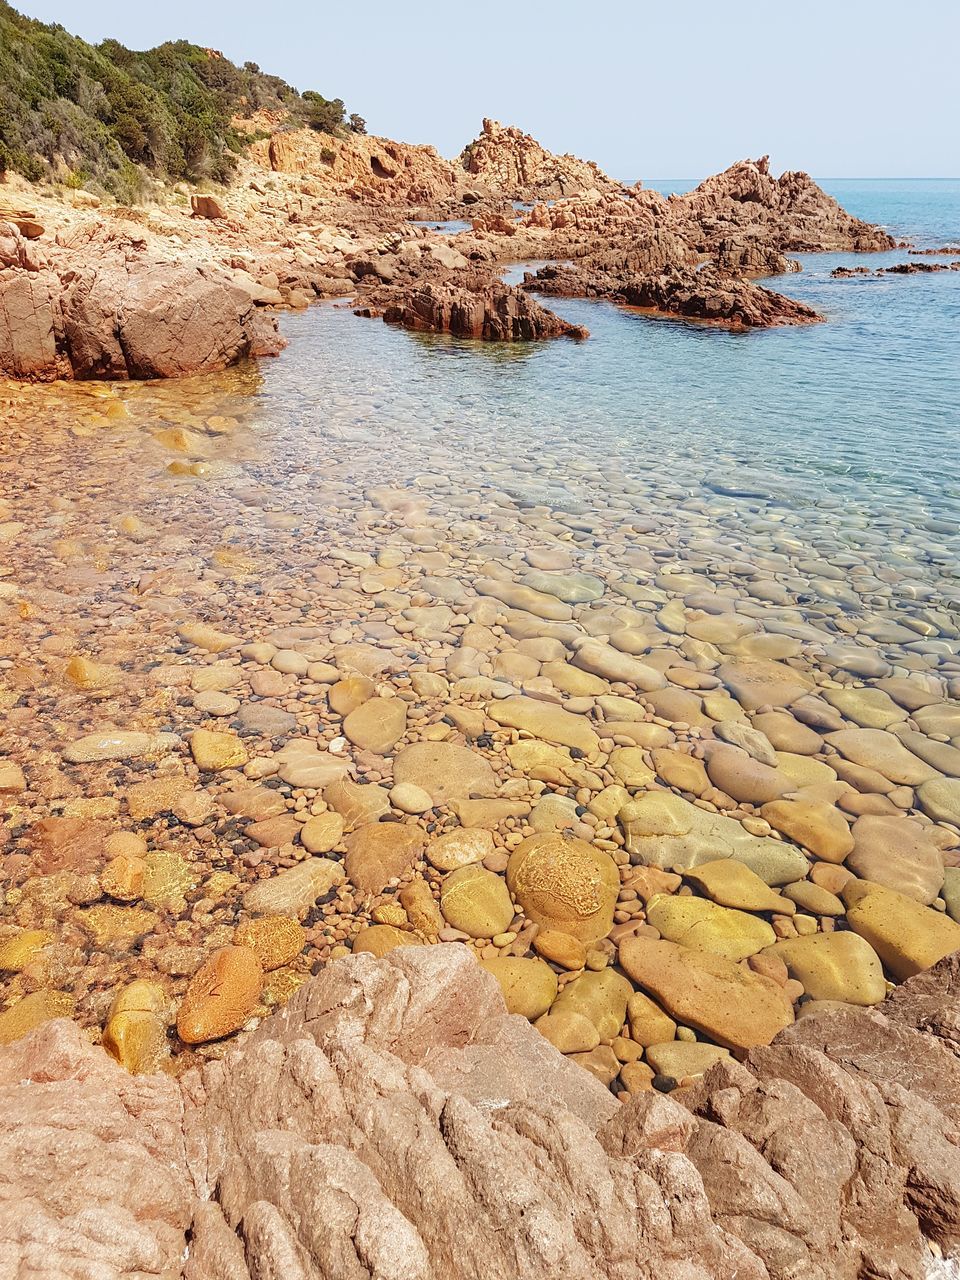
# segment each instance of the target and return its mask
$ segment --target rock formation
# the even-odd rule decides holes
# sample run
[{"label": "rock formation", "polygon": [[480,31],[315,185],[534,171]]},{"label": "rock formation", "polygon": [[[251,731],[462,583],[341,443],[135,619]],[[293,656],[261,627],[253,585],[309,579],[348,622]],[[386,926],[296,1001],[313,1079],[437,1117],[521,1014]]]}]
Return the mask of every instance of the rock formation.
[{"label": "rock formation", "polygon": [[90,379],[161,378],[224,368],[248,356],[275,354],[282,345],[273,319],[257,311],[250,296],[217,269],[160,260],[145,252],[143,242],[131,237],[113,237],[99,230],[42,252],[27,243],[12,224],[0,224],[0,375],[37,381],[58,378]]},{"label": "rock formation", "polygon": [[459,158],[460,165],[477,184],[508,199],[522,201],[574,195],[595,189],[599,191],[617,189],[620,185],[605,175],[594,162],[580,160],[570,154],[556,155],[548,151],[531,136],[512,126],[505,126],[490,119],[484,119],[481,134],[464,148]]},{"label": "rock formation", "polygon": [[564,336],[581,339],[589,336],[585,328],[568,323],[544,308],[527,294],[496,281],[479,280],[473,288],[468,276],[462,283],[458,280],[437,284],[429,282],[410,289],[385,309],[383,318],[386,322],[414,330],[432,332],[448,332],[456,336],[491,341],[525,341]]},{"label": "rock formation", "polygon": [[549,1274],[563,1280],[731,1280],[849,1280],[868,1275],[920,1280],[928,1253],[923,1236],[949,1252],[960,1244],[960,956],[954,955],[900,987],[881,1007],[805,1017],[740,1062],[728,1058],[672,1097],[648,1091],[621,1105],[596,1080],[570,1063],[522,1018],[506,1015],[498,985],[458,946],[400,948],[379,961],[366,954],[332,964],[225,1056],[176,1083],[164,1076],[129,1076],[67,1021],[49,1022],[0,1053],[0,1131],[4,1156],[0,1254],[10,1274],[229,1280],[281,1275],[290,1280],[444,1280],[475,1275],[524,1280]]},{"label": "rock formation", "polygon": [[781,252],[880,251],[896,247],[896,242],[884,231],[850,215],[805,173],[788,171],[776,179],[770,173],[768,156],[755,161],[744,160],[709,178],[688,194],[669,197],[677,224],[698,251],[711,253],[722,241],[734,238],[760,239]]},{"label": "rock formation", "polygon": [[629,274],[623,271],[592,270],[589,263],[570,267],[547,266],[525,277],[524,287],[555,296],[581,296],[602,298],[669,316],[701,320],[732,329],[760,328],[816,322],[822,318],[810,307],[770,290],[755,285],[745,278],[711,265],[696,269],[687,267],[667,266],[657,275]]},{"label": "rock formation", "polygon": [[431,146],[412,145],[374,136],[350,134],[342,138],[304,128],[280,130],[250,145],[251,157],[265,169],[284,174],[308,175],[321,192],[329,196],[335,194],[362,203],[399,206],[428,205],[450,198],[461,198],[465,185],[462,173]]}]

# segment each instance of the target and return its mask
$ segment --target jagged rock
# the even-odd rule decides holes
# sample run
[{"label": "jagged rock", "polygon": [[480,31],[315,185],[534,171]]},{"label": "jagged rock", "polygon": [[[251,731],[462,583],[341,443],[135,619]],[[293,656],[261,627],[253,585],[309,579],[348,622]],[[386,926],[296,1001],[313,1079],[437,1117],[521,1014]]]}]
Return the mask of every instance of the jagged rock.
[{"label": "jagged rock", "polygon": [[477,282],[469,277],[441,283],[426,282],[394,295],[382,313],[386,322],[417,331],[448,332],[456,336],[491,341],[527,341],[564,336],[580,339],[588,337],[586,328],[564,321],[521,291],[496,280]]},{"label": "jagged rock", "polygon": [[624,1105],[524,1020],[507,1015],[496,983],[462,948],[413,946],[333,963],[230,1051],[177,1083],[163,1075],[131,1076],[66,1020],[49,1023],[0,1053],[0,1253],[11,1274],[40,1274],[61,1280],[94,1273],[130,1280],[153,1274],[195,1280],[249,1280],[273,1274],[316,1280],[376,1275],[383,1280],[437,1280],[478,1275],[514,1280],[731,1280],[854,1280],[867,1274],[921,1280],[926,1236],[948,1251],[960,1244],[960,1159],[954,1138],[960,1115],[960,952],[905,983],[875,1010],[845,1009],[801,1020],[739,1062],[725,1058],[672,1097],[641,1091]]},{"label": "jagged rock", "polygon": [[754,160],[743,160],[710,177],[686,195],[669,197],[677,220],[700,251],[711,252],[728,236],[745,231],[761,234],[767,243],[781,252],[840,251],[879,251],[894,248],[897,243],[885,231],[850,215],[804,172],[789,171],[774,179],[769,170],[769,156]]},{"label": "jagged rock", "polygon": [[484,119],[481,134],[465,147],[459,158],[461,166],[478,183],[509,199],[524,200],[571,195],[594,189],[616,189],[619,185],[605,175],[595,163],[578,159],[570,155],[553,155],[529,135],[512,126],[504,126],[490,119]]},{"label": "jagged rock", "polygon": [[665,315],[706,321],[732,329],[760,328],[818,322],[822,317],[810,307],[752,283],[744,278],[712,265],[696,268],[668,264],[659,275],[626,274],[622,276],[604,269],[595,275],[589,262],[571,267],[548,265],[525,279],[523,287],[556,296],[584,296],[604,298],[637,308]]}]

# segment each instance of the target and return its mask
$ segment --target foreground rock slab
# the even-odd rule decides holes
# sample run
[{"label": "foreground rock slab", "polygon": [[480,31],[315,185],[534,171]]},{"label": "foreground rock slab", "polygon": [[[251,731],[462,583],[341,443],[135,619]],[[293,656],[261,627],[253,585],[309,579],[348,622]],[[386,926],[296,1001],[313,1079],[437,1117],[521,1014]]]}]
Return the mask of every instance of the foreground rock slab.
[{"label": "foreground rock slab", "polygon": [[402,948],[381,961],[365,954],[331,965],[229,1053],[176,1083],[164,1076],[130,1076],[67,1021],[51,1022],[0,1054],[0,1254],[10,1274],[142,1280],[146,1274],[192,1280],[248,1280],[271,1275],[319,1280],[374,1276],[387,1280],[433,1280],[480,1275],[525,1280],[549,1274],[562,1280],[787,1280],[802,1275],[853,1280],[868,1274],[922,1280],[926,1236],[948,1250],[960,1242],[960,1158],[951,1137],[960,1116],[960,1061],[953,1050],[960,1005],[960,955],[905,983],[881,1007],[806,1017],[740,1063],[723,1057],[696,1084],[669,1097],[648,1091],[621,1107],[595,1079],[565,1059],[524,1018],[507,1015],[496,981],[456,946]]}]

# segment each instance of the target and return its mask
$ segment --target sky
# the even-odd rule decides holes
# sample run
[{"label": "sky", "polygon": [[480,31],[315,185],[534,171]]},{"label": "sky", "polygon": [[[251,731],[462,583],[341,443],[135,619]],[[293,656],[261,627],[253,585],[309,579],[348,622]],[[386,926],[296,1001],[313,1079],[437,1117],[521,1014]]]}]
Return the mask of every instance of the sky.
[{"label": "sky", "polygon": [[916,0],[909,6],[887,0],[657,0],[486,0],[481,4],[413,4],[390,0],[272,0],[167,0],[155,5],[116,0],[12,0],[16,8],[96,42],[110,36],[135,49],[182,37],[217,49],[236,62],[251,60],[302,89],[313,88],[366,118],[369,131],[409,142],[429,142],[450,158],[478,133],[484,115],[520,126],[552,150],[594,159],[617,179],[702,177],[739,159],[769,153],[774,170],[804,169],[820,177],[960,177],[960,79],[955,56],[960,40],[959,0]]}]

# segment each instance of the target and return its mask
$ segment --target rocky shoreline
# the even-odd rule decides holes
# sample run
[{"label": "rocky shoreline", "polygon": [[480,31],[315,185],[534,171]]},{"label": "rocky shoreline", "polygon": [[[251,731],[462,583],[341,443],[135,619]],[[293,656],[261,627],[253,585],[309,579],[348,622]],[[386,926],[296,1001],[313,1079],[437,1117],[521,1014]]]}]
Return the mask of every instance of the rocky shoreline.
[{"label": "rocky shoreline", "polygon": [[[92,209],[16,189],[0,240],[0,417],[0,851],[0,1130],[7,1144],[0,1258],[22,1273],[119,1280],[495,1276],[614,1280],[914,1280],[960,1245],[958,1023],[960,932],[960,663],[950,562],[960,527],[929,512],[870,520],[841,501],[797,513],[720,468],[695,489],[596,422],[513,439],[501,423],[480,439],[456,410],[425,414],[418,383],[401,432],[370,424],[339,383],[323,398],[310,378],[258,399],[253,354],[278,350],[277,313],[329,297],[365,317],[502,344],[587,334],[544,308],[538,296],[602,297],[658,315],[743,329],[820,320],[808,307],[754,283],[809,249],[883,251],[890,237],[848,216],[803,174],[772,178],[765,160],[742,162],[679,198],[619,186],[586,162],[550,155],[520,131],[492,123],[452,166],[427,147],[282,130],[254,143],[233,188],[174,206]],[[505,263],[552,260],[517,288],[501,282]],[[472,222],[455,236],[416,225],[424,215]]]},{"label": "rocky shoreline", "polygon": [[[76,196],[79,207],[38,200],[39,190],[15,185],[16,206],[0,216],[0,375],[28,380],[159,378],[223,368],[252,356],[275,354],[283,344],[266,308],[306,306],[313,298],[354,296],[360,312],[411,328],[494,341],[523,341],[569,335],[572,328],[499,278],[505,263],[521,258],[574,261],[525,284],[556,296],[603,297],[665,316],[699,319],[734,329],[814,322],[821,318],[809,308],[752,283],[752,278],[797,269],[786,253],[829,250],[880,251],[895,245],[887,234],[848,215],[803,173],[772,178],[766,158],[738,163],[684,196],[669,197],[615,183],[592,164],[550,154],[528,136],[490,120],[456,163],[444,162],[434,150],[376,138],[326,139],[308,130],[279,131],[251,145],[237,182],[224,196],[193,196],[187,208],[89,210],[90,197]],[[412,225],[410,219],[451,215],[468,216],[473,230],[456,236],[438,235]]]},{"label": "rocky shoreline", "polygon": [[[561,1280],[786,1280],[798,1276],[849,1280],[869,1274],[923,1280],[926,1262],[960,1244],[960,1161],[954,1141],[960,1095],[960,969],[956,956],[908,982],[874,1011],[849,1009],[802,1022],[738,1063],[730,1059],[674,1098],[642,1092],[620,1108],[604,1088],[552,1051],[532,1027],[506,1014],[497,984],[453,945],[344,959],[328,967],[223,1060],[174,1082],[161,1076],[129,1076],[64,1021],[51,1021],[0,1055],[3,1141],[44,1152],[13,1175],[5,1161],[0,1237],[5,1256],[43,1275],[183,1276],[185,1280],[249,1280],[267,1274],[334,1280],[349,1276],[412,1280],[474,1275],[533,1280],[548,1273]],[[50,1132],[60,1138],[55,1158],[45,1155]]]}]

